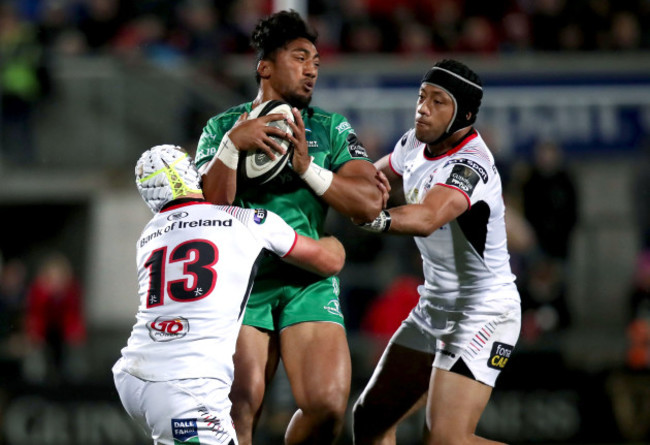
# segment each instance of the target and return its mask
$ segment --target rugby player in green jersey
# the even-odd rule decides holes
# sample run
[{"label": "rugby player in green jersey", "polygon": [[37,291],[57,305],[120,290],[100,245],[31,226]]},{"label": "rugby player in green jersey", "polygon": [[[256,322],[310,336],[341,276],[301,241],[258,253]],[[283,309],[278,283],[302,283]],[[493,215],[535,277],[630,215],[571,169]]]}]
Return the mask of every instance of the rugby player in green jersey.
[{"label": "rugby player in green jersey", "polygon": [[[263,207],[277,213],[299,233],[316,238],[322,235],[327,210],[329,206],[357,221],[372,221],[380,212],[387,196],[386,184],[376,170],[347,120],[341,115],[309,106],[318,74],[320,58],[315,46],[316,36],[296,12],[282,11],[260,21],[252,35],[252,43],[257,53],[258,96],[252,101],[232,108],[210,119],[205,127],[198,145],[196,163],[203,175],[204,194],[210,201],[221,204],[234,203],[243,207]],[[234,358],[235,376],[231,395],[232,415],[240,444],[251,445],[254,426],[260,414],[265,390],[282,359],[298,409],[289,423],[285,436],[285,444],[332,443],[341,431],[350,390],[351,370],[350,355],[339,300],[339,283],[336,277],[323,279],[269,257],[262,262],[247,307]],[[271,149],[284,152],[270,137],[277,136],[289,140],[294,146],[292,165],[269,182],[260,186],[237,189],[236,170],[239,152],[261,148],[271,155]],[[256,106],[268,100],[282,100],[292,105],[295,123],[291,123],[293,136],[266,123],[285,118],[280,113],[247,120],[248,113]]]}]

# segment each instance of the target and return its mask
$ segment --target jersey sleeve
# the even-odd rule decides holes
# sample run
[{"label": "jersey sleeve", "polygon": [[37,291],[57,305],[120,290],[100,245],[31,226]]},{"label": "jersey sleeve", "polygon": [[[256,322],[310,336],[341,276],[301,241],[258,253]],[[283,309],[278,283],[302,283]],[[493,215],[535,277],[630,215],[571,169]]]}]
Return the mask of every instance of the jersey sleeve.
[{"label": "jersey sleeve", "polygon": [[485,161],[478,158],[470,157],[463,154],[451,157],[436,174],[434,181],[438,185],[454,188],[462,192],[465,196],[470,206],[483,199],[488,191],[487,185],[491,175],[494,174],[490,165]]},{"label": "jersey sleeve", "polygon": [[408,131],[410,132],[405,133],[395,145],[393,150],[389,157],[389,165],[392,170],[399,176],[403,176],[404,170],[404,163],[408,138],[409,134],[412,130]]},{"label": "jersey sleeve", "polygon": [[287,256],[293,249],[297,241],[298,235],[295,230],[288,225],[282,218],[273,212],[263,209],[251,209],[252,215],[252,219],[249,223],[249,228],[258,235],[266,249],[276,254],[281,257]]},{"label": "jersey sleeve", "polygon": [[357,159],[371,162],[371,161],[364,146],[358,138],[355,131],[345,117],[333,112],[331,122],[330,133],[332,160],[332,170],[335,171],[348,161]]},{"label": "jersey sleeve", "polygon": [[195,158],[195,163],[198,168],[207,163],[213,158],[226,131],[221,127],[219,118],[213,118],[208,122],[204,128],[198,143]]}]

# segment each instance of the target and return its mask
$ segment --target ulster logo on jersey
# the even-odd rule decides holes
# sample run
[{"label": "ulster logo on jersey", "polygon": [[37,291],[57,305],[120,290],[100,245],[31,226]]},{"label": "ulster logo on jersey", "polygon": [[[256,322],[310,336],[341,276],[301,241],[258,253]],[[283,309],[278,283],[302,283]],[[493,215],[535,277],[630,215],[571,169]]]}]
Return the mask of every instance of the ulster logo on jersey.
[{"label": "ulster logo on jersey", "polygon": [[189,215],[188,212],[182,211],[178,211],[180,212],[175,212],[171,214],[167,217],[167,220],[172,221],[183,219]]},{"label": "ulster logo on jersey", "polygon": [[502,343],[496,342],[493,345],[491,353],[487,363],[488,367],[499,370],[503,369],[507,363],[510,357],[514,346]]},{"label": "ulster logo on jersey", "polygon": [[183,317],[162,317],[162,316],[155,319],[154,321],[147,324],[150,336],[153,341],[160,342],[166,342],[178,339],[184,337],[189,332],[190,328],[189,321]]}]

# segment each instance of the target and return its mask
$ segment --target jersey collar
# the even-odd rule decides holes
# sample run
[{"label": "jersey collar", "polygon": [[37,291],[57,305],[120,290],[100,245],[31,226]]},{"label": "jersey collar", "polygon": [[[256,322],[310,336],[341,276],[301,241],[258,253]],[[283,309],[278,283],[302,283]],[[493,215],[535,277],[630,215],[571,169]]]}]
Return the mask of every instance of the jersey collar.
[{"label": "jersey collar", "polygon": [[430,156],[428,153],[426,144],[424,144],[423,152],[425,159],[433,161],[446,157],[450,156],[461,150],[465,145],[478,136],[477,131],[472,127],[471,130],[452,146],[452,148],[446,152],[434,157]]},{"label": "jersey collar", "polygon": [[209,204],[205,199],[191,198],[178,198],[167,203],[161,208],[160,213],[173,210],[182,207],[193,204],[202,203]]}]

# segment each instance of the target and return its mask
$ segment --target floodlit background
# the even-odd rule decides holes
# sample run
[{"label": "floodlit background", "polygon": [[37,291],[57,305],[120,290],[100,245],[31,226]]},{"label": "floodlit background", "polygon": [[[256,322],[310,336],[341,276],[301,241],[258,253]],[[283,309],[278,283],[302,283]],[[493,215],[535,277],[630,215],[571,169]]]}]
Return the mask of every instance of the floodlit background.
[{"label": "floodlit background", "polygon": [[[204,123],[214,114],[255,97],[254,62],[247,40],[257,20],[276,9],[295,8],[320,32],[321,71],[313,104],[346,115],[373,159],[384,156],[412,125],[419,81],[428,68],[443,57],[457,58],[472,67],[483,79],[485,95],[476,126],[496,157],[504,185],[512,266],[518,277],[524,313],[521,339],[481,421],[481,434],[513,444],[650,443],[650,2],[646,0],[326,0],[312,1],[228,0],[0,0],[0,214],[3,220],[0,239],[0,444],[148,444],[124,413],[112,385],[111,368],[130,331],[136,308],[135,242],[150,214],[133,185],[133,166],[142,150],[161,143],[180,144],[193,154]],[[420,258],[411,238],[373,236],[331,211],[327,227],[344,241],[349,259],[341,276],[343,309],[346,316],[353,359],[352,404],[366,382],[387,339],[418,298],[413,290],[421,278]],[[281,369],[269,393],[256,443],[279,444],[295,405]],[[399,428],[399,444],[418,444],[424,419],[421,412]],[[351,444],[349,420],[340,444]],[[64,297],[50,301],[52,292]]]}]

